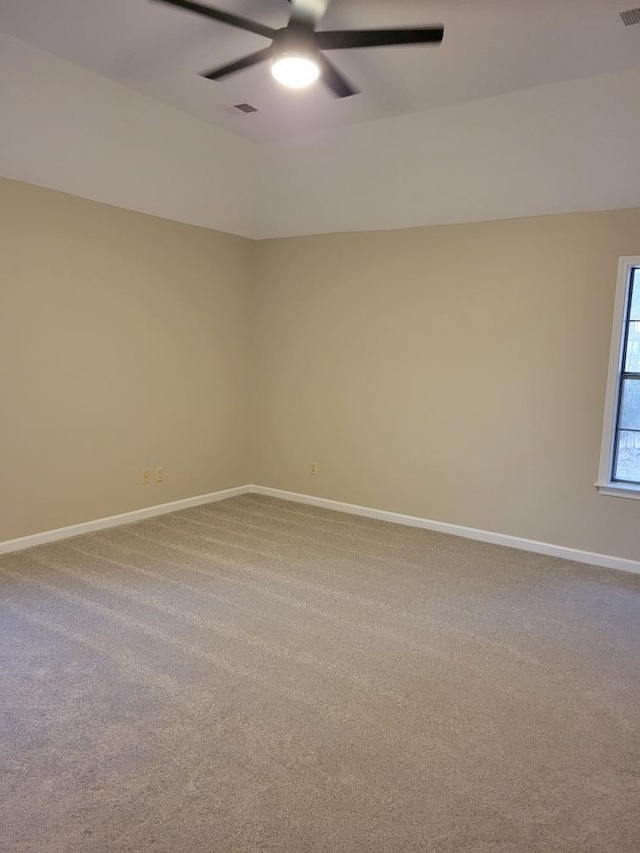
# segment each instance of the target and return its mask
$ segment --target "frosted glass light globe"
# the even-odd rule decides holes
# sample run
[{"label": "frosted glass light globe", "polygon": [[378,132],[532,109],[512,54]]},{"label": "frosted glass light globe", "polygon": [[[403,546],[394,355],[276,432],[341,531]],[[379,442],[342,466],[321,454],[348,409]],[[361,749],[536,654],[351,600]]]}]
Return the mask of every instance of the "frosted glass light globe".
[{"label": "frosted glass light globe", "polygon": [[273,62],[271,70],[273,77],[283,85],[290,88],[299,89],[307,87],[316,81],[320,75],[320,70],[316,62],[309,58],[303,56],[290,54],[281,57]]}]

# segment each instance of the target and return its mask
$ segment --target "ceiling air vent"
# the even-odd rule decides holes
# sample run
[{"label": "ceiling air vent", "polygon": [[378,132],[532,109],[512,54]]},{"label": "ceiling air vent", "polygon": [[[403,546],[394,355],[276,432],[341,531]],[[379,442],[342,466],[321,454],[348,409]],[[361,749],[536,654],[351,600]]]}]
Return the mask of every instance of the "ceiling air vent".
[{"label": "ceiling air vent", "polygon": [[635,8],[619,13],[622,20],[625,26],[630,26],[640,24],[640,8]]},{"label": "ceiling air vent", "polygon": [[234,105],[234,109],[246,114],[251,113],[257,112],[258,110],[257,108],[247,103],[242,103]]}]

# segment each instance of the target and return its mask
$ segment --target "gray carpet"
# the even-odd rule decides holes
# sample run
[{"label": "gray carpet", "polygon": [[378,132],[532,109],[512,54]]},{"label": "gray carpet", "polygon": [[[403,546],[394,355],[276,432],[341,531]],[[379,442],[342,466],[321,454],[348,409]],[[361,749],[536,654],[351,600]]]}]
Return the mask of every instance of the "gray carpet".
[{"label": "gray carpet", "polygon": [[640,577],[250,495],[0,557],[0,623],[2,643],[2,851],[44,853],[147,853],[304,853],[310,851],[467,853],[636,853],[640,848]]}]

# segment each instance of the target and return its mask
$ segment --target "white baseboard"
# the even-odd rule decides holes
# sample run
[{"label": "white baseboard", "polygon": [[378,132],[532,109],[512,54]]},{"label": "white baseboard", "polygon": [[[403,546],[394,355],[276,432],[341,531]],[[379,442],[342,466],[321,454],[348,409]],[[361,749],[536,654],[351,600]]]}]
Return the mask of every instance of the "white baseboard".
[{"label": "white baseboard", "polygon": [[420,528],[471,539],[602,567],[640,574],[640,561],[591,552],[474,528],[352,504],[324,498],[251,484],[149,507],[10,540],[0,542],[0,555],[112,527],[128,524],[144,519],[249,493],[262,495],[398,524]]},{"label": "white baseboard", "polygon": [[165,514],[192,507],[215,502],[247,493],[251,490],[251,486],[246,485],[148,507],[121,514],[80,523],[19,538],[0,542],[0,555],[104,529],[132,523],[143,519]]},{"label": "white baseboard", "polygon": [[634,573],[640,574],[640,561],[591,552],[474,528],[381,510],[293,492],[255,485],[250,485],[247,490],[248,492],[328,509],[403,525],[416,527],[484,542],[542,554],[568,560]]}]

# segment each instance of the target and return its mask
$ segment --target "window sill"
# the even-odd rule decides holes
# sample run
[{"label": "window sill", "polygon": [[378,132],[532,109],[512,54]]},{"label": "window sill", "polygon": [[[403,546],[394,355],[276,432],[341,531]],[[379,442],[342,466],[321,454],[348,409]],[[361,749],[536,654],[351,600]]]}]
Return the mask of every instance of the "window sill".
[{"label": "window sill", "polygon": [[599,493],[603,495],[640,500],[640,485],[636,485],[628,483],[612,483],[595,483]]}]

